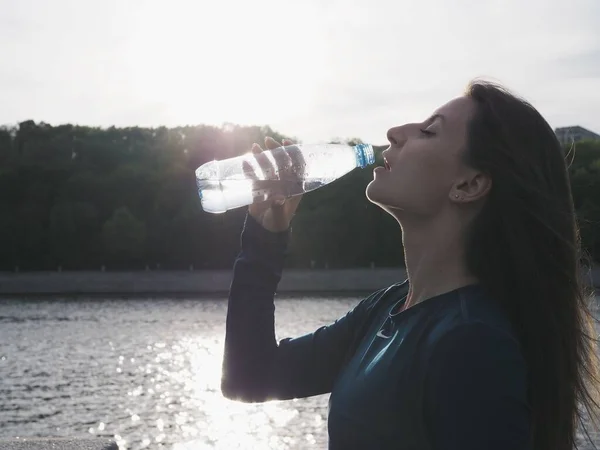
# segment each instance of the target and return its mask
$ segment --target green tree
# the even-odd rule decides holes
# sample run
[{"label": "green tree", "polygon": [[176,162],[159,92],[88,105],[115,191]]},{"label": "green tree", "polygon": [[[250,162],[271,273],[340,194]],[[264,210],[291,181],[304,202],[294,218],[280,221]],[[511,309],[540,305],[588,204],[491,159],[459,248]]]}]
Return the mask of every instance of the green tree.
[{"label": "green tree", "polygon": [[51,251],[56,263],[69,269],[85,267],[98,262],[98,254],[99,248],[98,244],[99,232],[98,212],[93,204],[82,202],[66,202],[57,204],[51,209],[50,218]]},{"label": "green tree", "polygon": [[[106,129],[71,125],[52,126],[41,122],[25,121],[13,128],[0,126],[0,269],[10,270],[17,264],[24,270],[55,269],[59,263],[67,269],[93,268],[105,262],[113,268],[132,269],[159,262],[164,269],[185,269],[191,264],[198,268],[230,268],[239,248],[239,235],[245,215],[244,207],[218,215],[202,212],[195,182],[195,169],[209,160],[226,158],[248,152],[254,142],[262,143],[266,135],[281,140],[286,137],[267,126],[243,126],[227,123],[220,127],[208,125],[148,128],[136,127]],[[314,260],[320,268],[328,263],[329,267],[384,266],[395,266],[403,263],[402,241],[395,220],[365,199],[365,188],[372,178],[371,169],[357,169],[336,182],[305,196],[295,219],[288,267],[309,267]],[[581,228],[582,243],[591,255],[600,259],[600,141],[588,141],[565,147],[565,156],[569,162],[573,197]],[[353,145],[362,141],[355,138],[336,140]],[[382,147],[376,147],[376,157],[380,165]]]},{"label": "green tree", "polygon": [[111,262],[122,263],[138,262],[142,260],[145,240],[146,240],[146,228],[144,223],[136,218],[127,208],[121,207],[116,210],[111,218],[103,225],[102,234],[104,244],[109,258]]},{"label": "green tree", "polygon": [[5,127],[0,127],[0,167],[8,163],[13,156],[12,135],[12,129]]}]

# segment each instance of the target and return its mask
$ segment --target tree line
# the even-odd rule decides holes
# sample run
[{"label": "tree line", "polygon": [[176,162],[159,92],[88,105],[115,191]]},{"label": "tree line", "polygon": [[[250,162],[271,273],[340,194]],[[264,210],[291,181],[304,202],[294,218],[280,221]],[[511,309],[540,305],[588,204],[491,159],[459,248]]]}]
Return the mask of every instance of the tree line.
[{"label": "tree line", "polygon": [[[262,143],[266,135],[280,140],[286,137],[267,127],[226,124],[220,127],[202,125],[171,128],[99,128],[70,125],[55,126],[26,120],[15,127],[0,128],[0,270],[98,270],[215,269],[230,268],[239,248],[239,237],[245,214],[245,207],[217,215],[202,212],[195,181],[194,170],[207,161],[231,157],[247,152],[254,142]],[[402,265],[402,242],[395,221],[365,199],[364,190],[372,175],[370,169],[357,169],[334,183],[305,196],[294,221],[288,267],[335,268]],[[600,141],[578,143],[570,169],[574,199],[580,221],[583,245],[592,257],[600,256]]]}]

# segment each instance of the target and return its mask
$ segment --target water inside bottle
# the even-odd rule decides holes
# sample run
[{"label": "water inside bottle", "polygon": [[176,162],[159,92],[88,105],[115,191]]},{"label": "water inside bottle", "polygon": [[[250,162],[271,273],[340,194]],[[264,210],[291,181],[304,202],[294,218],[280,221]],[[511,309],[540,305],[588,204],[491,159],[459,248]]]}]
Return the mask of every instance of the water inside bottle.
[{"label": "water inside bottle", "polygon": [[243,206],[264,201],[275,195],[281,195],[287,198],[313,190],[323,186],[328,183],[322,180],[259,180],[237,179],[227,179],[220,181],[206,180],[201,183],[200,190],[201,198],[203,209],[208,212],[224,212],[232,207]]}]

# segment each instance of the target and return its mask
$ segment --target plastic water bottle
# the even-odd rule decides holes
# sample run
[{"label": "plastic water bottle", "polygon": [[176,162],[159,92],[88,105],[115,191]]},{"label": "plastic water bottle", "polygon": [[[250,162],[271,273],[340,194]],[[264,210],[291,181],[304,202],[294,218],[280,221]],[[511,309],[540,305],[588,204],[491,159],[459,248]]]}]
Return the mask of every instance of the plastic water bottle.
[{"label": "plastic water bottle", "polygon": [[342,144],[321,144],[311,145],[297,144],[266,151],[257,154],[251,153],[219,161],[211,161],[199,167],[196,171],[196,179],[203,210],[212,213],[222,213],[228,210],[266,200],[270,196],[278,194],[288,197],[305,193],[323,186],[341,177],[357,167],[363,168],[374,163],[373,147],[369,144],[361,144],[354,146]]}]

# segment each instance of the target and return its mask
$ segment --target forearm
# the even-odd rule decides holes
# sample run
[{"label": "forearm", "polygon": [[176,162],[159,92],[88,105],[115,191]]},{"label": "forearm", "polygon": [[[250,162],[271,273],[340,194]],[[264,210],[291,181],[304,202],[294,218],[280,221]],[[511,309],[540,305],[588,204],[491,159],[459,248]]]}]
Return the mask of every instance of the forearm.
[{"label": "forearm", "polygon": [[278,348],[274,328],[274,295],[281,277],[288,236],[288,232],[272,233],[262,229],[252,218],[248,216],[242,235],[242,250],[234,265],[233,278],[229,293],[222,385],[222,390],[225,396],[246,401],[264,401],[269,393],[268,378]]}]

